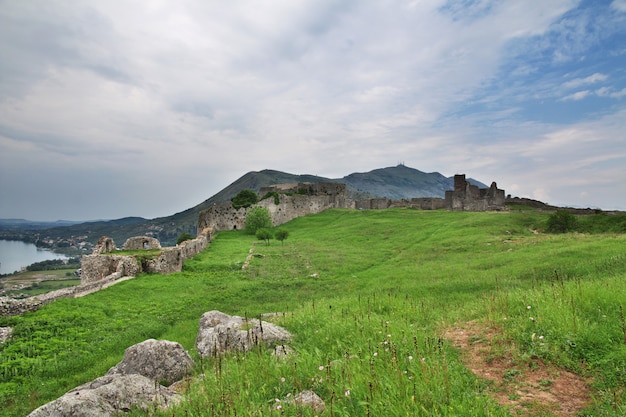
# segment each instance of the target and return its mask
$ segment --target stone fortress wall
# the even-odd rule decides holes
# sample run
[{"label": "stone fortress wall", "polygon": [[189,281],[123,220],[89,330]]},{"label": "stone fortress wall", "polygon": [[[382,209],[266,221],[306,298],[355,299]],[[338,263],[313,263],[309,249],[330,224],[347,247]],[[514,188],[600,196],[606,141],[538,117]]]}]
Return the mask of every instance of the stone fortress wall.
[{"label": "stone fortress wall", "polygon": [[[342,208],[366,210],[399,207],[427,210],[443,209],[473,211],[504,210],[504,190],[498,189],[494,181],[490,188],[482,189],[466,181],[465,174],[455,175],[455,190],[446,191],[445,198],[418,198],[395,200],[384,198],[376,198],[356,201],[348,199],[345,184],[329,182],[312,183],[280,184],[262,188],[258,194],[263,197],[268,193],[278,193],[278,203],[271,196],[253,205],[267,208],[270,213],[273,225],[277,226],[298,217],[318,213],[330,208]],[[233,209],[231,202],[221,203],[199,213],[198,231],[208,227],[214,230],[240,230],[245,228],[245,220],[248,208]]]},{"label": "stone fortress wall", "polygon": [[[321,212],[330,208],[354,208],[354,202],[346,197],[346,185],[341,183],[319,182],[321,183],[304,183],[282,184],[262,188],[259,193],[262,197],[268,193],[277,193],[278,205],[272,196],[260,201],[252,207],[258,206],[267,208],[271,216],[273,225],[277,226],[299,217]],[[198,221],[198,230],[209,228],[216,231],[223,230],[241,230],[245,228],[245,220],[248,208],[242,208],[236,209],[232,207],[232,203],[230,201],[215,205],[201,212]]]}]

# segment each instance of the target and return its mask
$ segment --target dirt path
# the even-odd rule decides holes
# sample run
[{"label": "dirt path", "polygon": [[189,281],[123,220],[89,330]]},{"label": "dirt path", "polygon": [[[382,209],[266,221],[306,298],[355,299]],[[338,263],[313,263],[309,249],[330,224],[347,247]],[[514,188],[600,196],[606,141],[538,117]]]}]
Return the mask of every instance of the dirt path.
[{"label": "dirt path", "polygon": [[557,416],[573,416],[591,401],[591,389],[585,380],[575,374],[546,364],[540,360],[532,360],[527,363],[516,363],[513,355],[515,347],[509,342],[503,349],[503,341],[497,329],[485,327],[475,322],[466,322],[445,331],[444,337],[452,342],[455,347],[462,350],[464,363],[475,375],[493,382],[491,393],[499,403],[510,408],[514,414],[521,416],[533,416],[551,414]]}]

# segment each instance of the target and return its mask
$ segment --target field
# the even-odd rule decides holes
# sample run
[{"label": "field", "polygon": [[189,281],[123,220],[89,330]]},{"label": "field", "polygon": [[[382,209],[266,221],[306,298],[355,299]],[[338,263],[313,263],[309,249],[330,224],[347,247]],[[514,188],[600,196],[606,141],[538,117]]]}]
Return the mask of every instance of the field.
[{"label": "field", "polygon": [[26,271],[6,276],[0,279],[0,289],[4,290],[3,295],[7,295],[14,296],[18,294],[26,296],[32,296],[71,286],[75,286],[80,284],[80,280],[75,273],[77,268],[69,268],[65,269],[61,269],[41,271]]},{"label": "field", "polygon": [[[626,236],[605,226],[588,233],[543,234],[548,215],[534,212],[473,213],[395,209],[375,211],[329,210],[321,214],[299,218],[283,226],[290,234],[283,244],[272,240],[270,247],[241,231],[221,232],[207,250],[186,262],[182,272],[165,276],[144,275],[82,298],[60,300],[24,317],[0,318],[0,326],[14,326],[13,339],[0,347],[0,409],[5,416],[21,416],[78,385],[98,377],[121,360],[125,348],[149,338],[178,341],[196,357],[197,373],[185,392],[188,402],[162,413],[157,410],[135,411],[132,415],[175,416],[459,416],[560,415],[619,416],[626,415],[626,327],[623,308],[626,303]],[[267,312],[284,312],[278,322],[295,335],[292,345],[297,354],[280,362],[264,350],[200,360],[193,350],[200,315],[209,309],[253,318]],[[289,398],[303,389],[312,389],[327,402],[323,413],[286,406]],[[559,382],[563,376],[575,378],[581,389],[563,394]],[[252,245],[256,254],[246,271],[241,268]],[[543,396],[567,395],[556,402],[541,402]],[[583,409],[563,410],[576,399]],[[612,225],[612,219],[601,218],[598,223]],[[479,370],[493,370],[493,379]],[[533,375],[542,375],[532,384]]]}]

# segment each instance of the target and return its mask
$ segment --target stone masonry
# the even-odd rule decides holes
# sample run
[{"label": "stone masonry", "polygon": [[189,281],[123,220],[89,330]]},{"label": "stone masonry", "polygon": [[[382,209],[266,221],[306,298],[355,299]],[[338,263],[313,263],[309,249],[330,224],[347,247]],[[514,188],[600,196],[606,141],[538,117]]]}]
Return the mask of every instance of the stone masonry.
[{"label": "stone masonry", "polygon": [[497,188],[497,185],[494,181],[489,188],[482,189],[467,182],[464,174],[454,176],[454,190],[446,191],[445,196],[445,205],[448,210],[463,211],[480,211],[503,210],[505,201],[505,191]]},{"label": "stone masonry", "polygon": [[[273,225],[277,226],[299,217],[320,212],[330,208],[354,208],[354,203],[346,197],[346,185],[341,183],[299,183],[295,184],[282,184],[261,188],[261,197],[269,192],[277,192],[279,200],[277,205],[273,197],[267,198],[254,205],[267,208],[270,213]],[[245,228],[245,220],[248,208],[235,209],[229,201],[224,203],[215,205],[200,213],[198,223],[199,230],[209,227],[216,231],[223,230],[240,230]]]}]

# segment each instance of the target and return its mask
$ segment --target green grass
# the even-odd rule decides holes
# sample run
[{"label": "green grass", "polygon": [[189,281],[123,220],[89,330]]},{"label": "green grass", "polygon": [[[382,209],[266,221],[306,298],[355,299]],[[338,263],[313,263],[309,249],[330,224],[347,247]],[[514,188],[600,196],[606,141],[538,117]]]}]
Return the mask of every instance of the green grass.
[{"label": "green grass", "polygon": [[[452,323],[476,320],[494,325],[519,347],[519,360],[536,357],[594,379],[595,401],[585,415],[623,416],[625,409],[626,350],[623,307],[626,303],[626,236],[613,233],[546,235],[532,232],[543,228],[548,215],[534,212],[474,213],[393,209],[377,211],[330,210],[317,215],[300,218],[282,226],[290,232],[283,245],[273,240],[271,247],[258,243],[254,251],[265,256],[253,258],[247,271],[240,270],[256,238],[239,231],[221,232],[207,250],[186,262],[182,272],[169,275],[144,275],[83,298],[61,300],[22,317],[0,319],[0,326],[13,325],[15,338],[0,347],[0,408],[6,416],[21,416],[80,384],[100,376],[120,360],[126,347],[150,338],[179,341],[197,360],[198,370],[182,407],[163,413],[150,410],[150,415],[228,416],[233,415],[314,415],[311,410],[275,409],[300,390],[313,388],[326,402],[325,416],[386,415],[448,415],[505,416],[510,414],[487,395],[491,387],[465,369],[456,350],[441,335]],[[294,334],[295,357],[280,362],[262,350],[200,361],[195,353],[194,342],[201,313],[211,310],[252,317],[269,312],[286,312],[279,322]],[[612,230],[613,224],[599,229]]]}]

